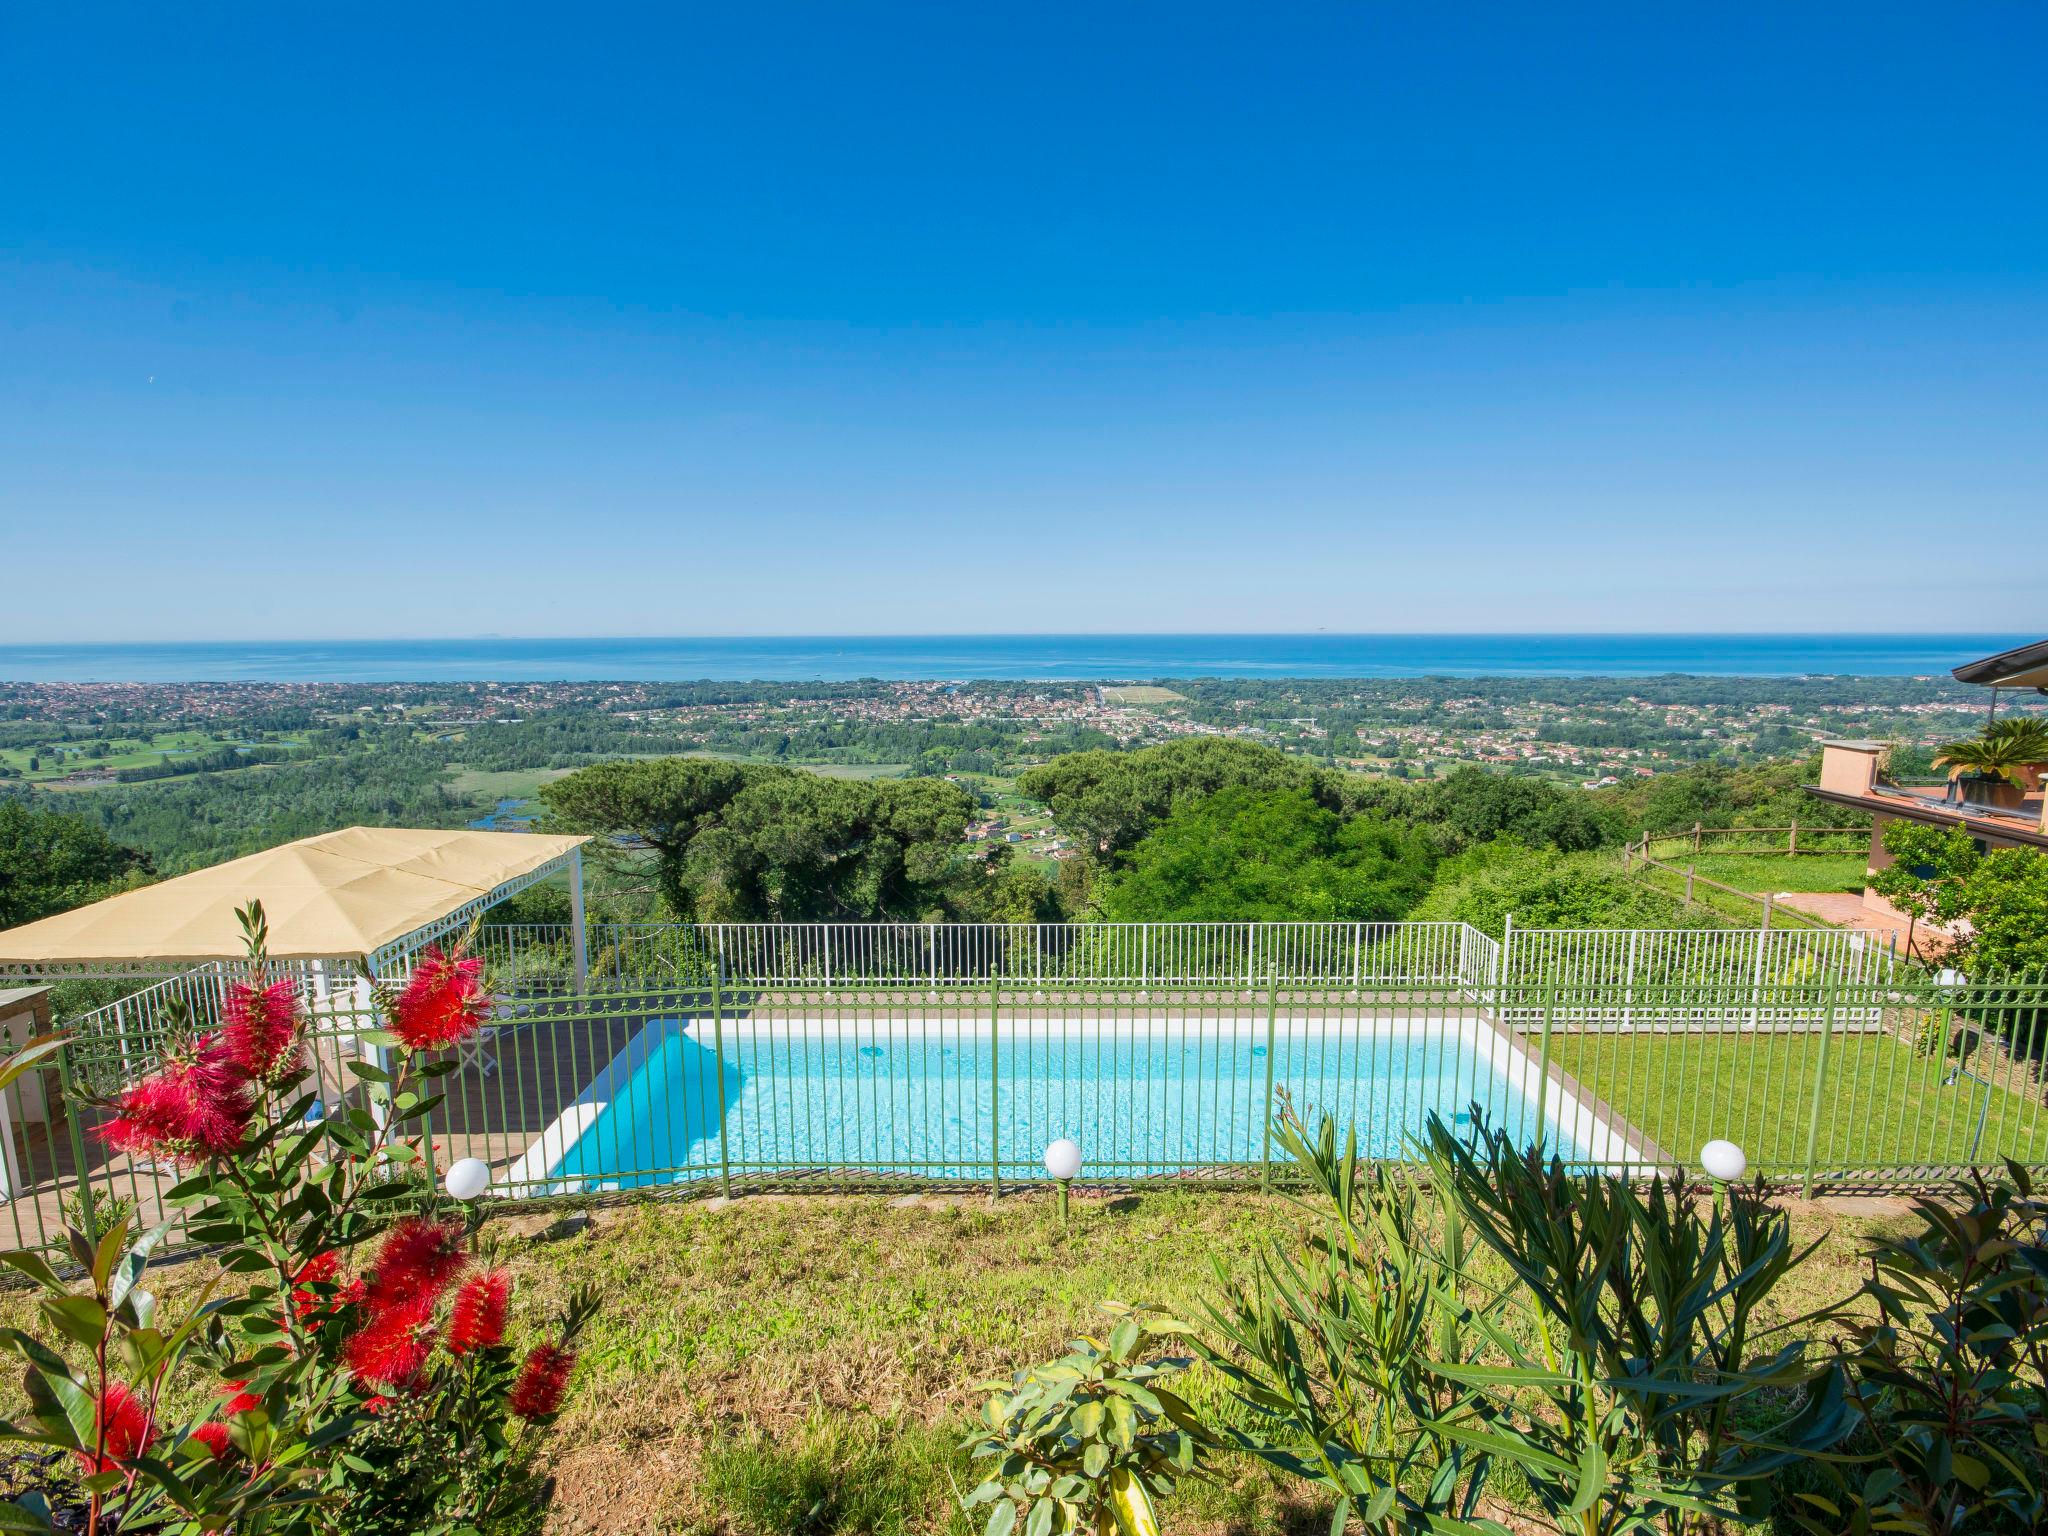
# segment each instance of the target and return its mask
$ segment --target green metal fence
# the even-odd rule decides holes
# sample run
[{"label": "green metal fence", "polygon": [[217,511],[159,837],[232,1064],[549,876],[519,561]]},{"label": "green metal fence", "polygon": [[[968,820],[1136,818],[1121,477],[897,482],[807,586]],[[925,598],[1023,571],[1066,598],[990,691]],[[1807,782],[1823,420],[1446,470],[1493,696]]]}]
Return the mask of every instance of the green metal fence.
[{"label": "green metal fence", "polygon": [[[1608,935],[1571,944],[1520,933],[1509,965],[1483,936],[1444,946],[1441,973],[1287,977],[1275,965],[1253,978],[1079,984],[990,975],[924,982],[756,981],[627,978],[577,996],[510,985],[492,1029],[464,1052],[430,1128],[423,1178],[463,1155],[487,1160],[500,1198],[941,1186],[999,1190],[1040,1178],[1046,1143],[1070,1135],[1084,1147],[1084,1181],[1274,1184],[1290,1176],[1273,1158],[1270,1118],[1283,1103],[1355,1124],[1372,1155],[1404,1157],[1430,1111],[1457,1125],[1474,1109],[1575,1162],[1635,1175],[1687,1165],[1711,1137],[1735,1139],[1768,1178],[1808,1189],[1931,1181],[2006,1157],[2048,1164],[2048,1098],[2039,1066],[2048,1037],[2048,984],[2038,977],[1944,988],[1900,967],[1873,968],[1846,945],[1819,960],[1792,935],[1742,936],[1741,964],[1693,964],[1658,936]],[[82,1205],[129,1199],[155,1221],[177,1170],[109,1154],[95,1133],[106,1112],[94,1104],[157,1059],[173,995],[209,1024],[225,977],[217,969],[176,978],[75,1022],[54,1066],[7,1091],[8,1192],[0,1238],[46,1245]],[[349,1063],[375,1051],[363,1036],[378,1025],[366,985],[311,968],[300,979],[313,1014],[317,1094],[329,1109],[361,1093]]]}]

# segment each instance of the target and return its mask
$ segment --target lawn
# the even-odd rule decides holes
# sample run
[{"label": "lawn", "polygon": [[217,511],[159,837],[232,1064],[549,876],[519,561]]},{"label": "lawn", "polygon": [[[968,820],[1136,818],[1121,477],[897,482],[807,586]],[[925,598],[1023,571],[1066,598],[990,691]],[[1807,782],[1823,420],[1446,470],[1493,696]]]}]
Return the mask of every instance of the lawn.
[{"label": "lawn", "polygon": [[[1104,1299],[1165,1301],[1196,1321],[1217,1260],[1242,1275],[1265,1239],[1301,1229],[1304,1219],[1288,1202],[1245,1195],[1158,1191],[1112,1198],[1077,1198],[1071,1228],[1060,1228],[1046,1195],[931,1197],[906,1204],[873,1197],[751,1197],[729,1205],[656,1203],[616,1206],[565,1219],[527,1213],[490,1222],[485,1238],[516,1276],[515,1330],[545,1315],[578,1282],[601,1285],[606,1307],[589,1335],[553,1461],[558,1485],[549,1531],[743,1536],[971,1532],[952,1510],[953,1478],[966,1475],[954,1448],[979,1400],[973,1383],[1056,1353],[1075,1332],[1098,1327]],[[1191,1487],[1167,1507],[1174,1536],[1247,1536],[1253,1532],[1328,1530],[1328,1507],[1232,1456],[1217,1487]],[[1895,1202],[1794,1203],[1797,1236],[1831,1239],[1777,1296],[1781,1317],[1855,1290],[1860,1239],[1902,1221]],[[189,1294],[207,1277],[203,1260],[155,1271],[152,1286],[166,1300]],[[1198,1369],[1189,1393],[1204,1409],[1228,1411],[1221,1378]],[[0,1313],[17,1320],[27,1298],[6,1292]],[[19,1378],[0,1386],[11,1410]]]},{"label": "lawn", "polygon": [[[1742,1144],[1755,1167],[1780,1175],[1803,1173],[1821,1058],[1817,1033],[1557,1035],[1552,1042],[1553,1060],[1673,1156],[1690,1162],[1703,1142],[1722,1136]],[[1823,1175],[1832,1166],[1916,1165],[1970,1158],[1980,1115],[1985,1118],[1980,1161],[2007,1154],[2034,1164],[2048,1160],[2048,1116],[2040,1102],[1966,1079],[1945,1086],[1950,1066],[1888,1035],[1838,1034],[1828,1044],[1815,1159]]]},{"label": "lawn", "polygon": [[1790,856],[1774,855],[1704,854],[1698,857],[1660,855],[1664,862],[1680,869],[1691,863],[1697,876],[1761,895],[1782,892],[1860,892],[1865,884],[1867,855],[1861,852]]}]

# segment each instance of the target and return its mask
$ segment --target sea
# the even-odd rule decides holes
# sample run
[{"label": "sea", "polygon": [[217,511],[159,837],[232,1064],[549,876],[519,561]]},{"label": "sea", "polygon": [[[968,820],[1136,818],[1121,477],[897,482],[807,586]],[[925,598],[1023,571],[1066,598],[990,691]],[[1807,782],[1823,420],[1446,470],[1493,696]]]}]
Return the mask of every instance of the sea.
[{"label": "sea", "polygon": [[381,640],[68,644],[0,644],[0,682],[445,682],[978,680],[1121,681],[1201,677],[1524,677],[1705,675],[1724,676],[1944,676],[1958,664],[2033,642],[2034,634],[1303,634],[980,635]]}]

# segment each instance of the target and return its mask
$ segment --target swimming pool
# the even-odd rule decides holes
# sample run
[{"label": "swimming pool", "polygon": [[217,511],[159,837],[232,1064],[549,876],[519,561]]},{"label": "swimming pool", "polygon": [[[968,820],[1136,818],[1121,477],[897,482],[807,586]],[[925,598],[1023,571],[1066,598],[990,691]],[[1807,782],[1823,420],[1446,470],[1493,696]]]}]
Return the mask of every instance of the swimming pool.
[{"label": "swimming pool", "polygon": [[[725,1019],[720,1033],[701,1018],[651,1021],[528,1150],[501,1186],[509,1193],[624,1188],[714,1176],[813,1170],[960,1179],[1043,1177],[1038,1160],[1050,1140],[1071,1136],[1083,1147],[1086,1179],[1192,1172],[1261,1162],[1269,1096],[1285,1093],[1311,1123],[1324,1112],[1355,1128],[1366,1155],[1402,1157],[1432,1111],[1463,1124],[1474,1101],[1521,1141],[1535,1138],[1537,1066],[1525,1047],[1478,1018],[1277,1018],[1171,1014],[1113,1019],[1003,1019],[992,1040],[987,1019],[789,1017]],[[1621,1130],[1555,1077],[1544,1103],[1544,1143],[1571,1161],[1635,1162]]]}]

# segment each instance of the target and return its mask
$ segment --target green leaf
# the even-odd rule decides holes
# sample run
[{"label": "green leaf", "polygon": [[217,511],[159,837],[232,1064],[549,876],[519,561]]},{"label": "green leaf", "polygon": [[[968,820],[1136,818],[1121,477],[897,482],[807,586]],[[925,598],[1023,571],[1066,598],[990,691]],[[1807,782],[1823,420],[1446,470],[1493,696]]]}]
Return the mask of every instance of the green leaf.
[{"label": "green leaf", "polygon": [[69,1294],[69,1289],[39,1252],[25,1248],[0,1252],[0,1263],[8,1264],[57,1294]]},{"label": "green leaf", "polygon": [[0,1063],[0,1090],[4,1090],[27,1072],[47,1063],[66,1043],[66,1037],[56,1032],[31,1038],[17,1051]]},{"label": "green leaf", "polygon": [[44,1533],[50,1533],[54,1530],[49,1514],[47,1504],[40,1493],[29,1493],[22,1500],[0,1504],[0,1531]]},{"label": "green leaf", "polygon": [[994,1508],[984,1529],[983,1536],[1008,1536],[1016,1524],[1016,1505],[1006,1499]]},{"label": "green leaf", "polygon": [[109,1306],[117,1309],[130,1294],[146,1268],[150,1253],[170,1231],[172,1223],[167,1221],[143,1232],[125,1254],[111,1277],[109,1292]]},{"label": "green leaf", "polygon": [[71,1295],[58,1298],[45,1298],[41,1308],[54,1327],[71,1339],[87,1348],[96,1350],[104,1339],[108,1323],[107,1314],[93,1296]]}]

